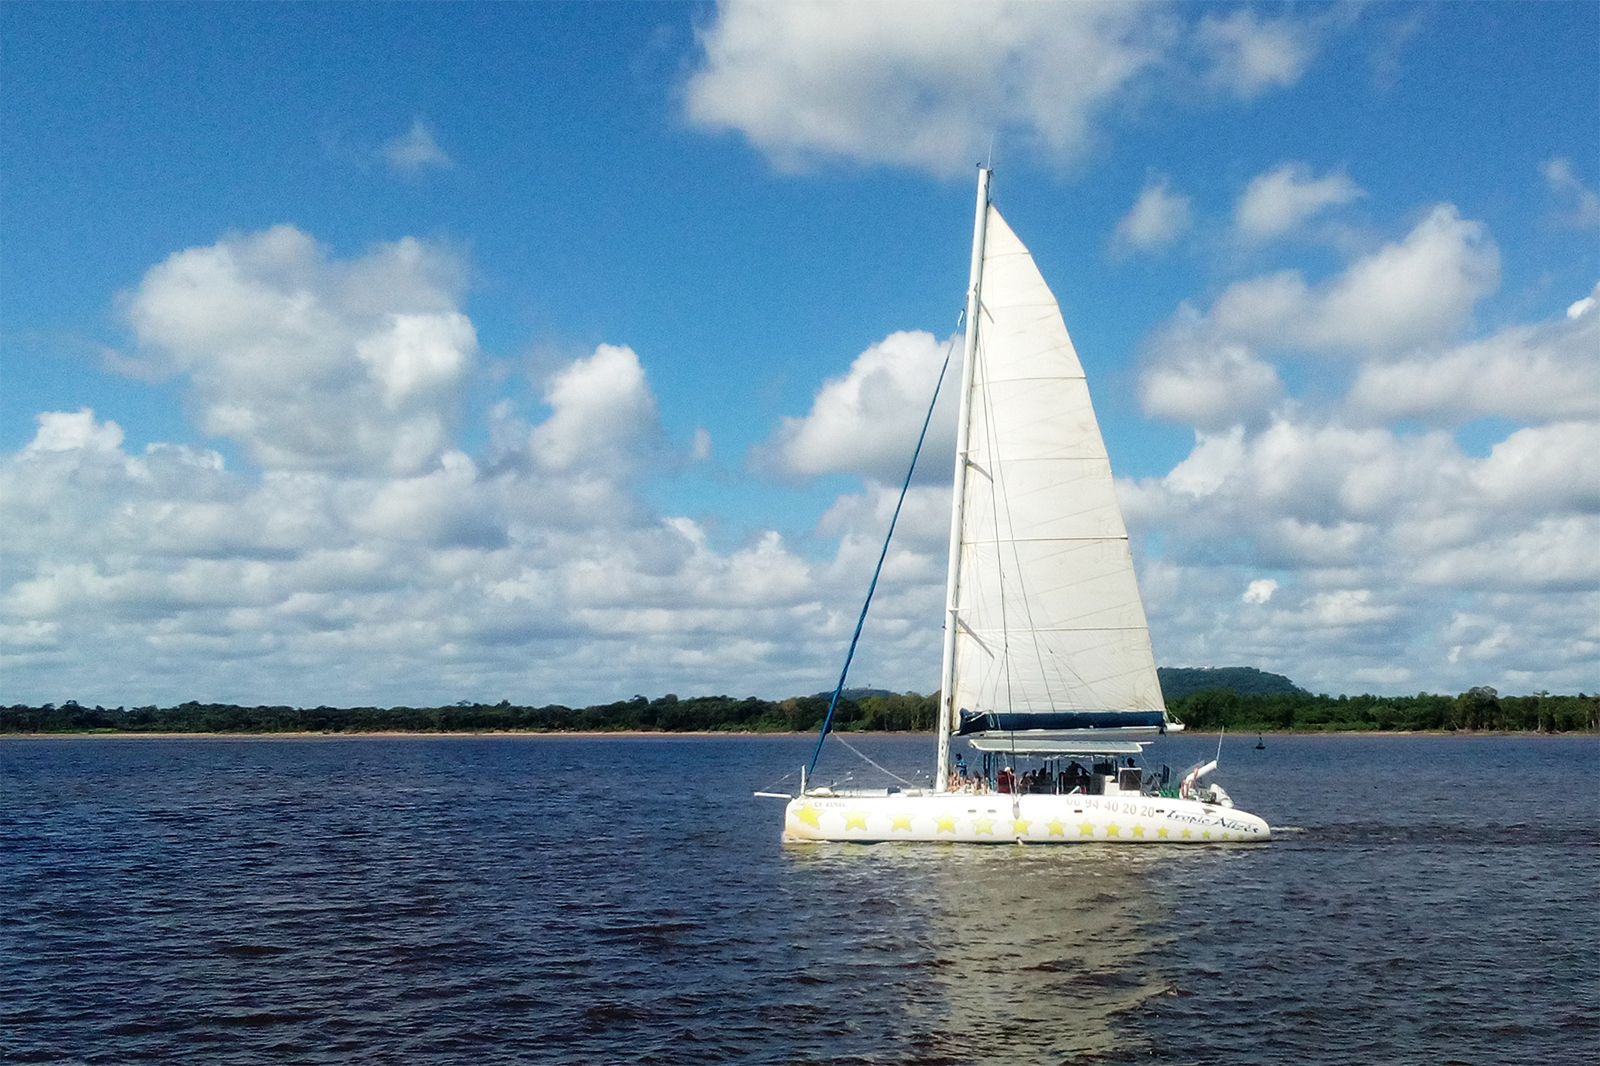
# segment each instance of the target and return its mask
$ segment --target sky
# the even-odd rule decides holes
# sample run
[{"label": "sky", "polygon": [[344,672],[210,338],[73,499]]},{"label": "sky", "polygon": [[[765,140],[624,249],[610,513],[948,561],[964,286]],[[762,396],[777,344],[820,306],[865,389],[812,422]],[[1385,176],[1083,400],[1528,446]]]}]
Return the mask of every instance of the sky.
[{"label": "sky", "polygon": [[[964,296],[977,164],[993,164],[995,202],[1051,283],[1088,375],[1127,520],[1158,664],[1259,667],[1323,693],[1596,691],[1600,665],[1600,4],[988,4],[0,4],[0,701],[135,705],[188,700],[282,704],[595,703],[642,694],[791,696],[832,689]],[[943,393],[850,677],[853,685],[937,690],[954,418]]]}]

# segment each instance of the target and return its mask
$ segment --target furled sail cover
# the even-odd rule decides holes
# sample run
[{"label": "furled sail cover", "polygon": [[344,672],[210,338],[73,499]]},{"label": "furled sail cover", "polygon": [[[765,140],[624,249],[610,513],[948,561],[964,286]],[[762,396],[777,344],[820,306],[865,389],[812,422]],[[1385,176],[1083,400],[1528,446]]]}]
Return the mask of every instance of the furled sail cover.
[{"label": "furled sail cover", "polygon": [[1096,727],[1154,724],[1165,714],[1146,623],[1106,450],[1093,411],[1085,377],[1055,300],[1026,249],[991,205],[988,215],[972,394],[957,608],[955,707],[963,716],[984,715],[961,730]]}]

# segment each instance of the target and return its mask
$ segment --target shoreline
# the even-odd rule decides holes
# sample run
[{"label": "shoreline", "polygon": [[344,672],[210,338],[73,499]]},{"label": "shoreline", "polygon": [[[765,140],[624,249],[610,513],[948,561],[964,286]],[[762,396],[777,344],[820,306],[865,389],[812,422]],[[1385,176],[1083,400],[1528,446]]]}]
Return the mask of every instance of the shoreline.
[{"label": "shoreline", "polygon": [[[0,740],[69,738],[226,739],[266,739],[527,738],[622,739],[815,737],[816,731],[769,731],[551,730],[410,731],[406,730],[229,732],[92,730],[71,732],[0,732]],[[1600,730],[1576,730],[1556,732],[1529,730],[1288,730],[1266,731],[1234,731],[1233,736],[1248,739],[1248,732],[1257,732],[1258,737],[1415,737],[1432,736],[1445,738],[1600,736]],[[932,731],[836,731],[846,736],[934,737]],[[1220,738],[1229,735],[1221,731],[1184,730],[1185,736]]]}]

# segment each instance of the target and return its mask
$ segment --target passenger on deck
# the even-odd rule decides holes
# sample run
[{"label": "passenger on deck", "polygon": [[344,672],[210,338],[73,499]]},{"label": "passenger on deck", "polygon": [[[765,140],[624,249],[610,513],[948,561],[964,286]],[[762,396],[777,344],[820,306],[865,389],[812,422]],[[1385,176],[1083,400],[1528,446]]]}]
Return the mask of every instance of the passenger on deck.
[{"label": "passenger on deck", "polygon": [[1008,794],[1013,792],[1015,780],[1015,776],[1010,768],[1003,768],[996,774],[996,791],[1003,794]]},{"label": "passenger on deck", "polygon": [[1089,779],[1089,774],[1085,768],[1074,760],[1070,764],[1065,774],[1067,781],[1067,792],[1086,790]]}]

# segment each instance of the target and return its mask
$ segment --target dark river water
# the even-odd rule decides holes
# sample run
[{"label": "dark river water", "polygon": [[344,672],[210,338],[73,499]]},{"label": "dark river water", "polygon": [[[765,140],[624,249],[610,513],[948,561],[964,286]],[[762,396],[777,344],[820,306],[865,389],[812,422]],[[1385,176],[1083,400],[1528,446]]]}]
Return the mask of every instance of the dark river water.
[{"label": "dark river water", "polygon": [[[1269,846],[780,845],[781,801],[751,797],[753,789],[789,790],[812,741],[804,737],[544,738],[36,738],[0,741],[0,1058],[47,1063],[863,1063],[1592,1064],[1600,1060],[1600,737],[1269,737],[1227,738],[1217,779],[1279,834]],[[930,738],[877,736],[849,742],[896,773],[927,772]],[[1216,737],[1167,737],[1146,758],[1181,770],[1214,754]],[[859,761],[831,740],[819,778],[840,781]]]}]

